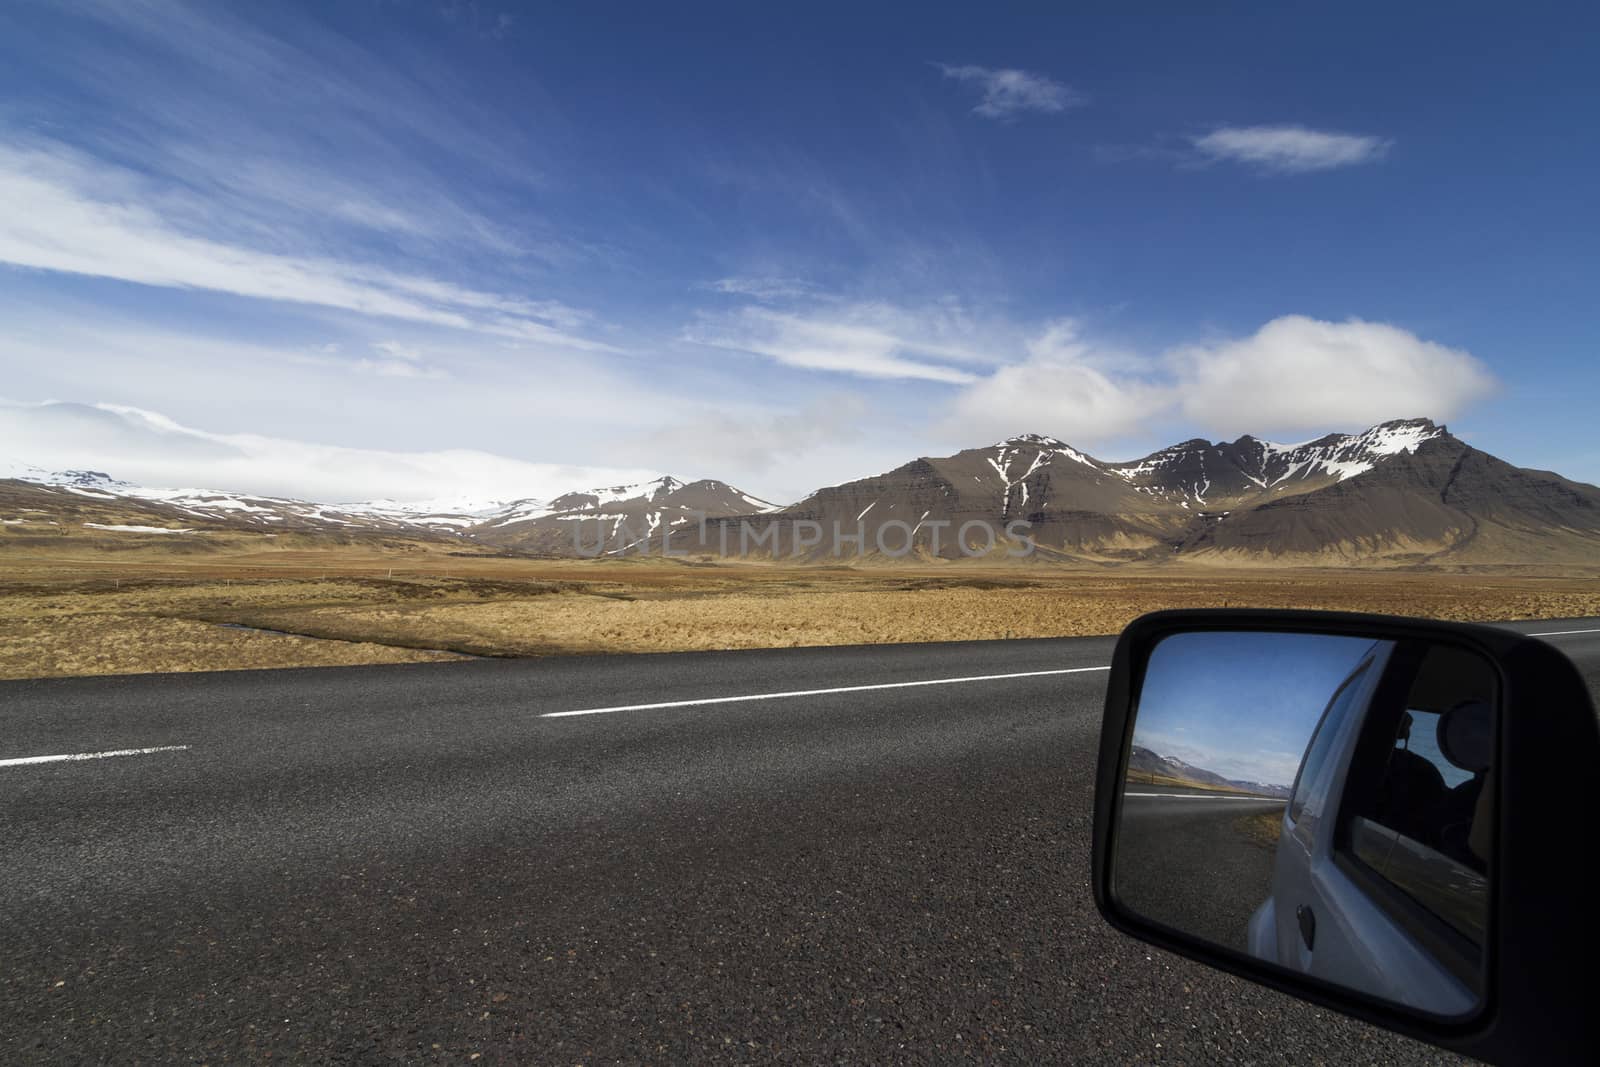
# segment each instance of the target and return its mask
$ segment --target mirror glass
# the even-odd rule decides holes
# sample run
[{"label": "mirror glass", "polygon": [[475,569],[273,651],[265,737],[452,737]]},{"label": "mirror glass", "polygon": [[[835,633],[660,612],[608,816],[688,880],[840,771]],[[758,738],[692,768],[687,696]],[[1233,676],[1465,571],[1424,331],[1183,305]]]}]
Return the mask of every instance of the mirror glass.
[{"label": "mirror glass", "polygon": [[1482,999],[1493,841],[1498,685],[1495,667],[1479,653],[1452,645],[1302,633],[1196,631],[1172,634],[1155,645],[1140,681],[1113,850],[1112,891],[1121,909],[1196,939],[1429,1014],[1451,1017],[1471,1014]]}]

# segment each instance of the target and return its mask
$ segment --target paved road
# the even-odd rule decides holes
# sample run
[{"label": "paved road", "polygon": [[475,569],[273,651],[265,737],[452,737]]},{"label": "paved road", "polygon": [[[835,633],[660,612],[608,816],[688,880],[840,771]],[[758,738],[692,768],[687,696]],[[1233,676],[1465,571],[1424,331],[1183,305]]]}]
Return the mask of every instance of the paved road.
[{"label": "paved road", "polygon": [[1231,795],[1210,795],[1190,789],[1143,785],[1132,787],[1125,797],[1119,834],[1117,891],[1127,907],[1138,914],[1238,950],[1247,951],[1246,926],[1255,908],[1269,895],[1275,844],[1263,826],[1250,824],[1262,816],[1282,818],[1284,802]]},{"label": "paved road", "polygon": [[[14,682],[0,687],[0,1062],[214,1062],[273,1059],[538,1063],[957,1060],[1421,1062],[1433,1051],[1195,966],[1115,934],[1096,915],[1087,885],[1093,766],[1109,638]],[[1595,683],[1600,646],[1595,634],[1552,638],[1585,659]],[[151,748],[164,751],[92,760],[15,763],[29,757]]]}]

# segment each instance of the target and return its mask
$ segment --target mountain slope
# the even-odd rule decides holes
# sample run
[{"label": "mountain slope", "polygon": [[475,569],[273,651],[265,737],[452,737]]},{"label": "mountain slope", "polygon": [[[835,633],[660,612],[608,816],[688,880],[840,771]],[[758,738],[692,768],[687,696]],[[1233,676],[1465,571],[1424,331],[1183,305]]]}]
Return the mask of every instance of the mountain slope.
[{"label": "mountain slope", "polygon": [[882,475],[825,488],[772,516],[772,522],[821,524],[825,540],[809,554],[815,557],[830,555],[833,530],[861,537],[861,554],[879,557],[918,555],[946,558],[987,553],[992,540],[995,555],[1006,552],[1006,528],[1034,530],[1034,540],[1053,558],[1088,558],[1153,549],[1182,523],[1160,502],[1116,474],[1110,466],[1051,437],[1027,435],[939,458],[921,458]]},{"label": "mountain slope", "polygon": [[1426,419],[1406,419],[1287,446],[1245,436],[1231,442],[1186,441],[1133,461],[1107,463],[1049,436],[1025,435],[943,457],[921,457],[885,473],[818,490],[794,505],[778,508],[715,479],[685,483],[673,478],[569,492],[547,501],[530,499],[326,504],[209,490],[141,488],[96,472],[11,469],[14,480],[0,482],[0,528],[10,543],[23,534],[159,535],[217,530],[449,538],[521,552],[564,557],[647,554],[813,561],[987,558],[1107,565],[1121,562],[1292,565],[1397,565],[1600,564],[1600,489],[1547,472],[1518,468],[1468,445]]},{"label": "mountain slope", "polygon": [[[1300,444],[1282,445],[1246,436],[1231,442],[1186,441],[1131,462],[1105,463],[1053,438],[1027,435],[945,457],[921,458],[882,475],[823,489],[757,523],[781,527],[755,555],[792,556],[805,524],[820,524],[824,535],[797,554],[801,557],[950,558],[1022,553],[1039,560],[1305,564],[1512,563],[1533,562],[1600,563],[1600,490],[1550,473],[1517,468],[1465,444],[1427,419],[1386,422],[1357,434],[1332,434]],[[842,553],[830,542],[840,529],[846,531]]]},{"label": "mountain slope", "polygon": [[1348,479],[1294,496],[1266,501],[1255,507],[1194,527],[1177,550],[1191,556],[1262,558],[1277,561],[1337,562],[1382,559],[1464,563],[1522,561],[1600,563],[1600,489],[1550,473],[1515,467],[1443,433],[1421,443],[1413,452],[1403,453]]},{"label": "mountain slope", "polygon": [[1214,509],[1259,503],[1266,499],[1302,493],[1332,485],[1371,470],[1395,456],[1415,451],[1424,442],[1446,436],[1446,431],[1423,418],[1386,422],[1357,435],[1333,434],[1295,445],[1280,445],[1246,435],[1233,442],[1212,443],[1196,438],[1133,462],[1111,465],[1111,469],[1141,490],[1171,501]]},{"label": "mountain slope", "polygon": [[615,551],[655,529],[661,522],[680,523],[700,514],[719,516],[771,510],[773,506],[721,482],[706,480],[686,484],[667,476],[644,484],[564,493],[548,503],[532,499],[399,502],[391,500],[330,504],[205,489],[169,489],[138,486],[95,471],[50,472],[30,467],[12,467],[12,479],[0,479],[0,524],[8,534],[34,533],[59,535],[63,530],[152,535],[164,532],[249,531],[460,538],[533,552],[576,556],[575,525],[587,525],[585,547],[600,546],[592,554]]},{"label": "mountain slope", "polygon": [[200,529],[278,531],[364,531],[433,535],[459,528],[450,516],[406,513],[402,506],[389,507],[358,504],[326,504],[218,490],[153,488],[135,485],[96,471],[47,472],[37,468],[12,468],[13,480],[1,483],[12,487],[11,494],[35,497],[42,491],[62,506],[70,502],[81,509],[86,502],[99,501],[103,510],[145,515],[156,525],[185,525]]},{"label": "mountain slope", "polygon": [[480,541],[540,554],[597,556],[658,550],[663,534],[682,531],[686,548],[698,535],[702,520],[769,512],[775,507],[722,482],[708,479],[685,484],[669,476],[648,483],[600,488],[564,494],[544,505],[526,501],[467,529],[464,533]]}]

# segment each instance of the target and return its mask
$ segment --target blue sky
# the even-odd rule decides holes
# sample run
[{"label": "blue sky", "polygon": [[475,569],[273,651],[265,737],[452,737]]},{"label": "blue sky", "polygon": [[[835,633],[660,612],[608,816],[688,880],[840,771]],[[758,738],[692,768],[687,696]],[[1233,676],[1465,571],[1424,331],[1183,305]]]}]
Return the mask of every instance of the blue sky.
[{"label": "blue sky", "polygon": [[1315,725],[1338,687],[1373,646],[1371,640],[1311,634],[1193,632],[1166,638],[1152,653],[1140,696],[1133,743],[1238,780],[1291,786]]},{"label": "blue sky", "polygon": [[1600,387],[1595,315],[1600,82],[1592,61],[1598,16],[1579,7],[1374,5],[1202,15],[1190,5],[947,6],[707,4],[535,6],[342,0],[316,4],[10,3],[0,13],[0,450],[17,462],[97,467],[124,476],[338,498],[561,490],[564,480],[665,472],[723,478],[772,499],[1021,432],[1047,432],[1111,460],[1193,436],[1301,439],[1397,417],[1428,415],[1502,458],[1600,483],[1591,409]]}]

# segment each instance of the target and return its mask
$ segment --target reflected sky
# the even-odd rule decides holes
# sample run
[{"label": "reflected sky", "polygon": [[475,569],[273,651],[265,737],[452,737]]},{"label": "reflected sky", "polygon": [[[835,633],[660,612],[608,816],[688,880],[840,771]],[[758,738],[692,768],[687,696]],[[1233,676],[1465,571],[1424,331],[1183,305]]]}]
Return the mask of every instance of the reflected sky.
[{"label": "reflected sky", "polygon": [[1324,635],[1245,632],[1199,632],[1178,634],[1163,640],[1152,653],[1139,702],[1133,744],[1235,779],[1287,786],[1291,785],[1311,733],[1331,695],[1374,643],[1371,639]]}]

